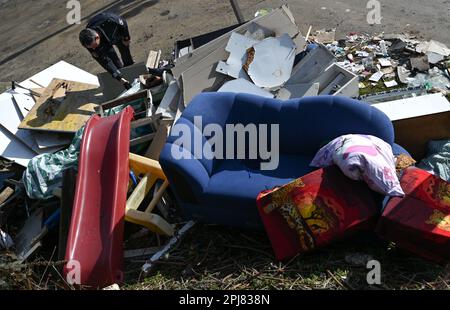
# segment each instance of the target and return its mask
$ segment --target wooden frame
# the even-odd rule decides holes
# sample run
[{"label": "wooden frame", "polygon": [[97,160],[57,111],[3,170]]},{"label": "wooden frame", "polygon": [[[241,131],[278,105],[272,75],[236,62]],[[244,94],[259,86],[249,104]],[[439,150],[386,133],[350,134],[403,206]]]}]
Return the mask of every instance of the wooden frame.
[{"label": "wooden frame", "polygon": [[152,102],[152,96],[150,91],[148,90],[143,90],[128,96],[114,99],[103,103],[99,105],[95,108],[95,111],[103,117],[105,116],[104,111],[129,102],[132,101],[140,99],[145,99],[145,103],[146,105],[145,109],[148,110]]},{"label": "wooden frame", "polygon": [[[145,157],[130,153],[129,160],[129,166],[135,173],[140,174],[145,173],[144,177],[139,182],[137,186],[129,197],[126,204],[125,220],[143,226],[156,233],[171,236],[175,233],[173,227],[164,219],[161,216],[151,213],[161,198],[169,184],[165,175],[161,168],[159,162]],[[163,184],[157,191],[154,197],[144,211],[139,211],[138,209],[145,197],[158,180],[163,180]]]}]

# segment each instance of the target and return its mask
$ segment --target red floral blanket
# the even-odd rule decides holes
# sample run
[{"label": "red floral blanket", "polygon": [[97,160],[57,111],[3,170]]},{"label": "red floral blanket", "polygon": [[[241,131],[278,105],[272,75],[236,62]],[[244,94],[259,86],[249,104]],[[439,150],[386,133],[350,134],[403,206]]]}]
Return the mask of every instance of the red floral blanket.
[{"label": "red floral blanket", "polygon": [[257,198],[257,206],[277,259],[284,260],[292,257],[300,253],[305,253],[328,244],[334,240],[342,238],[361,229],[373,229],[379,209],[373,199],[373,195],[367,185],[361,182],[350,180],[337,167],[333,166],[325,169],[320,169],[283,186],[267,191],[261,192]]},{"label": "red floral blanket", "polygon": [[377,226],[377,233],[382,237],[387,240],[395,242],[397,246],[410,251],[422,257],[438,262],[446,262],[450,261],[450,183],[443,180],[421,169],[411,167],[406,169],[401,179],[401,185],[406,195],[405,197],[401,198],[396,197],[391,199],[387,205]]}]

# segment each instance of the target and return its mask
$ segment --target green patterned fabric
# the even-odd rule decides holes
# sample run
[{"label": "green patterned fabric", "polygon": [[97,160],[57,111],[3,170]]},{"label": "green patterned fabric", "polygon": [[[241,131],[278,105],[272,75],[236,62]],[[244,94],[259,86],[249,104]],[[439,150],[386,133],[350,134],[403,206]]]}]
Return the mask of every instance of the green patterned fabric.
[{"label": "green patterned fabric", "polygon": [[84,130],[84,126],[77,131],[71,144],[67,149],[59,151],[55,153],[50,153],[39,155],[30,160],[22,178],[27,195],[33,199],[48,199],[52,197],[54,189],[61,187],[64,170],[74,167],[76,168],[78,164],[78,157],[83,134]]}]

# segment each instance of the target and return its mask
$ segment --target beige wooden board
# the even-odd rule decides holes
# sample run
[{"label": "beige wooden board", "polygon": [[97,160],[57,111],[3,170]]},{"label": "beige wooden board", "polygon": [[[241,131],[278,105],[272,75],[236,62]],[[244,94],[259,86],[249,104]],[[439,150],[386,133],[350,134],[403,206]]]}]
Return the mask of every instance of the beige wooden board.
[{"label": "beige wooden board", "polygon": [[[37,100],[35,105],[21,123],[19,128],[33,130],[59,132],[75,132],[84,125],[93,113],[95,108],[101,101],[101,95],[100,91],[96,85],[89,84],[59,79],[53,79],[52,81]],[[63,83],[67,84],[65,92],[55,89],[59,83]],[[66,98],[57,98],[64,94]]]}]

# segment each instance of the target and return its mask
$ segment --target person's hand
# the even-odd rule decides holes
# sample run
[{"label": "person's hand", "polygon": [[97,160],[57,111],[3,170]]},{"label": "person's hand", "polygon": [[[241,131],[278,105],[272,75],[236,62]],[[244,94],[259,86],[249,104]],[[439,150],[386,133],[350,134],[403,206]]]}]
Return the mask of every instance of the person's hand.
[{"label": "person's hand", "polygon": [[131,39],[129,38],[123,38],[122,42],[125,46],[129,46],[130,44]]},{"label": "person's hand", "polygon": [[131,85],[128,80],[127,80],[123,78],[122,77],[120,81],[127,90],[131,88]]}]

